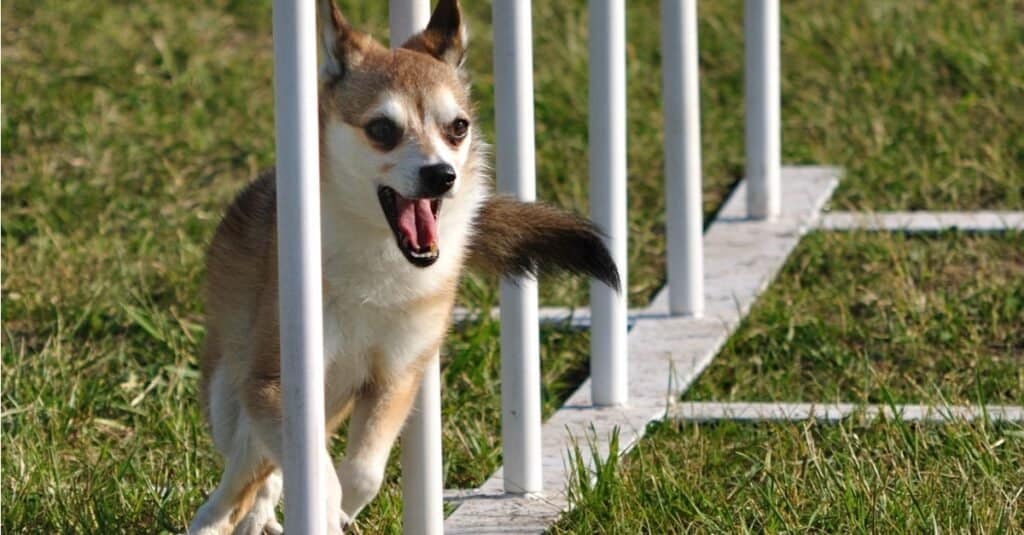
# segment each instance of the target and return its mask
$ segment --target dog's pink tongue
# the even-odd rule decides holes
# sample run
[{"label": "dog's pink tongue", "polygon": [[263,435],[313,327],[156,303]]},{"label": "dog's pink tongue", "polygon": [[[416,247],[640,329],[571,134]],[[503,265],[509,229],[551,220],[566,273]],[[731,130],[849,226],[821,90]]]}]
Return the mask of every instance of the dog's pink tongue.
[{"label": "dog's pink tongue", "polygon": [[397,223],[398,229],[408,241],[412,248],[418,252],[437,247],[437,222],[431,209],[431,201],[427,199],[408,199],[396,194]]}]

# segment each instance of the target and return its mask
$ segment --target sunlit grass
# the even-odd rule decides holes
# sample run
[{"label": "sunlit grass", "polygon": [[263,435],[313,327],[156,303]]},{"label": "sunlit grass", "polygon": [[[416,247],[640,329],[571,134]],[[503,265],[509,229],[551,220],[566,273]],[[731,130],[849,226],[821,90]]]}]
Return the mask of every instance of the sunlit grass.
[{"label": "sunlit grass", "polygon": [[741,327],[686,397],[693,400],[741,400],[869,402],[990,403],[1024,404],[1024,233],[974,235],[952,232],[936,235],[907,235],[896,233],[815,233],[803,239],[773,286],[761,297]]},{"label": "sunlit grass", "polygon": [[596,484],[574,485],[572,495],[578,507],[559,522],[551,533],[913,533],[956,532],[1013,533],[1024,529],[1021,495],[1024,490],[1024,428],[1018,425],[995,426],[984,422],[918,425],[899,421],[858,422],[855,418],[842,424],[788,423],[749,424],[728,422],[713,424],[664,423],[655,427],[627,458],[606,460]]}]

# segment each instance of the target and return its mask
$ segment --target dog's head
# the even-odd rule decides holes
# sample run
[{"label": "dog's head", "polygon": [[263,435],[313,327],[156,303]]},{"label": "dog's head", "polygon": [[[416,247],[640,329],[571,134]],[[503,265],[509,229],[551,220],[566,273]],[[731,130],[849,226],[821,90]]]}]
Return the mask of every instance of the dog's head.
[{"label": "dog's head", "polygon": [[324,60],[321,70],[320,115],[325,166],[321,173],[326,186],[341,193],[342,208],[370,224],[390,228],[401,252],[415,267],[431,266],[440,255],[440,215],[446,203],[457,204],[466,191],[476,189],[479,143],[474,137],[474,121],[467,82],[460,71],[465,49],[465,30],[457,0],[440,0],[426,29],[391,51],[366,34],[352,29],[332,0],[322,0],[321,21]]}]

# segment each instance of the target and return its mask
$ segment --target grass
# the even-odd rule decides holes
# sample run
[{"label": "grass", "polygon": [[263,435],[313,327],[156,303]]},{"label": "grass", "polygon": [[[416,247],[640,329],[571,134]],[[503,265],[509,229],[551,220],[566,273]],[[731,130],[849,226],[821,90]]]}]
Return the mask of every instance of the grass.
[{"label": "grass", "polygon": [[[226,203],[251,175],[273,163],[270,15],[268,1],[196,0],[121,4],[11,0],[2,4],[2,250],[2,528],[10,532],[178,532],[215,482],[219,467],[197,410],[195,353],[202,334],[200,289],[203,250]],[[843,165],[848,174],[832,204],[850,209],[1024,208],[1024,84],[1014,68],[1024,62],[1024,6],[1018,1],[859,1],[830,6],[795,0],[783,5],[783,131],[785,161]],[[536,103],[539,195],[561,205],[586,212],[586,17],[584,1],[534,3]],[[642,306],[662,283],[664,263],[660,88],[656,1],[628,5],[630,300]],[[497,323],[483,320],[456,330],[444,350],[446,480],[450,487],[480,483],[499,463]],[[743,172],[741,2],[730,0],[700,3],[705,209],[711,214]],[[543,336],[545,407],[549,412],[586,372],[587,338],[582,334],[546,329]],[[998,287],[980,287],[982,299],[1000,313],[993,327],[956,303],[951,291],[945,304],[975,337],[957,344],[949,366],[1004,353],[985,347],[984,333],[1003,332],[1008,351],[1020,351],[1009,310],[996,307]],[[489,6],[465,1],[473,37],[469,59],[483,130],[494,139]],[[1019,242],[949,242],[948,253],[992,266],[985,272],[1013,279],[996,268]],[[398,533],[400,501],[394,475],[361,523],[374,531]],[[384,2],[342,3],[351,20],[385,36]],[[557,279],[541,285],[546,303],[583,303],[585,283]],[[830,393],[840,379],[784,373],[774,388]],[[995,368],[979,368],[983,392],[1019,400],[1021,390]],[[462,302],[482,308],[497,301],[492,282],[471,277],[463,285]],[[887,379],[877,383],[910,399],[926,387]],[[665,430],[656,433],[650,447],[672,451],[674,442],[693,445]],[[988,475],[994,489],[1019,483],[1012,469]],[[943,395],[974,397],[960,376]],[[771,324],[748,324],[747,334],[762,330],[764,341],[781,332]],[[661,503],[649,497],[632,512],[655,515]],[[877,295],[900,294],[899,280],[872,289]],[[950,448],[943,462],[958,463],[968,450]],[[924,510],[946,511],[937,497],[921,503]],[[893,239],[892,254],[921,247]],[[841,302],[843,289],[832,287],[824,301]],[[885,429],[863,440],[885,444]],[[909,489],[932,480],[905,479]],[[856,459],[879,463],[867,450]],[[739,433],[768,439],[756,429]],[[879,342],[867,336],[865,352]]]},{"label": "grass", "polygon": [[951,233],[940,235],[912,235],[880,233],[815,233],[803,239],[772,287],[762,295],[747,318],[703,376],[684,396],[691,400],[837,401],[871,403],[898,402],[1024,404],[1024,234],[978,235]]},{"label": "grass", "polygon": [[[804,238],[773,285],[762,296],[712,364],[682,398],[687,400],[966,404],[977,403],[1024,404],[1024,307],[1024,262],[1022,234],[974,235],[953,232],[927,235],[818,232]],[[577,508],[554,527],[552,533],[788,532],[1016,532],[1024,529],[1024,470],[1018,460],[1024,456],[1024,425],[988,423],[913,424],[896,420],[865,422],[855,417],[836,425],[810,423],[664,423],[655,426],[625,459],[596,459],[596,482],[580,466],[571,494]]]},{"label": "grass", "polygon": [[1024,489],[1024,472],[1019,461],[1024,455],[1024,427],[958,423],[940,426],[916,425],[898,421],[867,423],[851,421],[833,426],[810,423],[778,424],[748,424],[729,422],[699,425],[671,422],[657,425],[626,459],[605,461],[596,484],[576,483],[572,495],[579,505],[550,531],[556,534],[579,533],[938,533],[942,532],[1013,533],[1024,530],[1021,494]]}]

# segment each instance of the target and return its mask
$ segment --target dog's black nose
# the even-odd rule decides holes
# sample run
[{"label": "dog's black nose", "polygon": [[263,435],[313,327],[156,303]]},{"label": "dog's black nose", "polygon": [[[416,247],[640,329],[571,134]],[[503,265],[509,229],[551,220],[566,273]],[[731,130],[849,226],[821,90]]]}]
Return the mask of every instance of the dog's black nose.
[{"label": "dog's black nose", "polygon": [[419,176],[421,184],[421,189],[425,195],[430,197],[439,196],[449,191],[455,183],[456,177],[456,171],[449,163],[440,163],[421,167],[419,171]]}]

